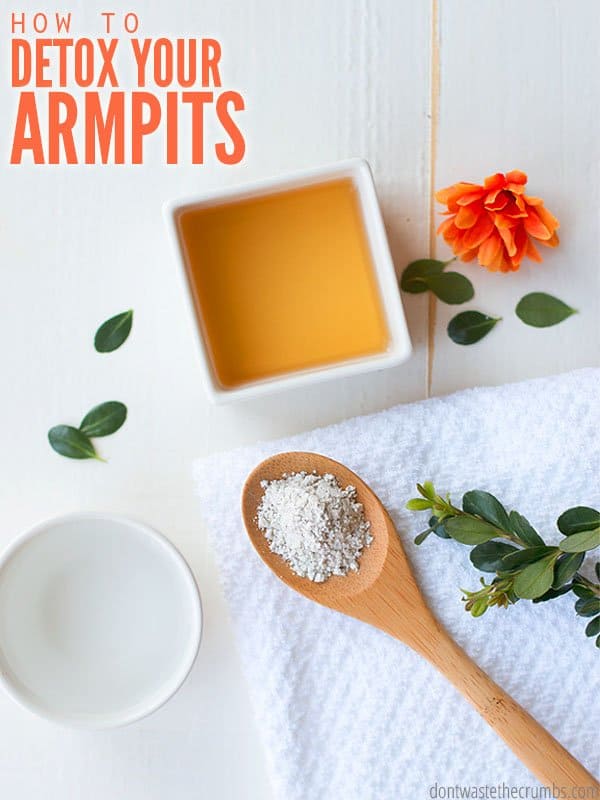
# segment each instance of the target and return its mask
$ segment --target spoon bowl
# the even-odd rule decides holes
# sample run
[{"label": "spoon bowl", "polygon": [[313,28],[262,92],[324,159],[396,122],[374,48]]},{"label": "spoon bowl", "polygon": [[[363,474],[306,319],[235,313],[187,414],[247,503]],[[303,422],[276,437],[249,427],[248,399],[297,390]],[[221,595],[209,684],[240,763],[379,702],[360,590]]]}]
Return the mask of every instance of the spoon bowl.
[{"label": "spoon bowl", "polygon": [[[598,793],[600,786],[589,772],[531,716],[483,672],[451,638],[431,613],[416,583],[393,522],[379,499],[366,483],[344,465],[322,455],[303,452],[286,452],[270,457],[257,466],[247,478],[242,495],[242,515],[250,540],[263,561],[288,586],[311,600],[372,625],[407,644],[431,663],[458,689],[538,779],[548,787],[590,787]],[[332,576],[320,584],[296,575],[282,558],[271,551],[267,540],[257,524],[257,513],[264,491],[262,482],[280,479],[285,475],[299,472],[333,474],[342,488],[352,485],[370,523],[373,542],[361,554],[358,571],[344,576]]]},{"label": "spoon bowl", "polygon": [[[247,478],[242,495],[242,513],[248,534],[257,552],[270,569],[288,586],[322,605],[339,610],[344,601],[364,592],[378,579],[385,565],[390,537],[397,536],[390,518],[375,494],[356,474],[340,463],[321,455],[303,452],[280,453],[267,459],[257,466]],[[315,471],[320,474],[332,473],[342,488],[351,485],[355,487],[358,501],[363,505],[373,541],[361,554],[359,572],[351,572],[346,576],[332,576],[326,581],[318,583],[294,573],[285,560],[271,551],[267,540],[257,524],[257,510],[264,492],[261,482],[276,480],[286,474]]]}]

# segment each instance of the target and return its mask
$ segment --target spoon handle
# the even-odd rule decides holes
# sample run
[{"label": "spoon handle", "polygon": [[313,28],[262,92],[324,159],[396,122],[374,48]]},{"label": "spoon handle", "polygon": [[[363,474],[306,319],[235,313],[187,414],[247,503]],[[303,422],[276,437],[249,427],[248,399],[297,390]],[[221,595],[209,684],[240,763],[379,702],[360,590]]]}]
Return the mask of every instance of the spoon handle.
[{"label": "spoon handle", "polygon": [[564,788],[566,793],[560,796],[570,796],[574,787],[595,787],[596,794],[591,791],[585,796],[598,796],[600,785],[584,767],[528,713],[475,664],[443,628],[436,623],[436,632],[412,646],[436,667],[466,698],[528,768],[545,786]]}]

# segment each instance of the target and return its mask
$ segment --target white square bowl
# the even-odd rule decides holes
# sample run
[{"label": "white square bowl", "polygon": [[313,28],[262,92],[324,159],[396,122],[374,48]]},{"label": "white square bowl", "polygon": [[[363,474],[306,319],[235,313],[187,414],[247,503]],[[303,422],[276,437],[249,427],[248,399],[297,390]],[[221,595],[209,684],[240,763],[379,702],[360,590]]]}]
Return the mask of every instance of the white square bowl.
[{"label": "white square bowl", "polygon": [[[252,398],[282,390],[301,387],[321,381],[339,378],[398,365],[409,357],[412,349],[396,278],[370,168],[364,159],[353,159],[330,165],[304,170],[206,194],[167,202],[164,207],[164,215],[185,284],[185,292],[190,312],[195,319],[200,353],[200,362],[207,391],[212,401],[217,403]],[[356,189],[367,241],[369,247],[389,337],[387,349],[379,353],[264,378],[231,388],[221,385],[213,368],[204,331],[201,310],[195,306],[178,221],[180,213],[191,208],[210,207],[329,182],[350,177]]]}]

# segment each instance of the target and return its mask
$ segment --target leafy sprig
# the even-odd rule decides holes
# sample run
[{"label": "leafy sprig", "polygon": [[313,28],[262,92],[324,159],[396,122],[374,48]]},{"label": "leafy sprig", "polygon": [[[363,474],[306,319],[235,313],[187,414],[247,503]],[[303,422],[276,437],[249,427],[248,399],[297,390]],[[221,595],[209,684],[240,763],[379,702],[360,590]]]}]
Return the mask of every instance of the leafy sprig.
[{"label": "leafy sprig", "polygon": [[[467,277],[457,272],[444,270],[457,259],[455,257],[445,262],[431,258],[419,259],[408,264],[401,275],[400,286],[405,293],[418,294],[429,291],[444,303],[455,305],[461,304],[473,299],[475,293],[473,285]],[[522,322],[530,326],[541,328],[548,327],[558,324],[578,312],[556,297],[540,292],[532,292],[521,298],[515,309],[515,313]],[[458,345],[473,345],[488,335],[502,318],[488,315],[478,310],[469,310],[458,313],[448,323],[447,332],[450,339]]]},{"label": "leafy sprig", "polygon": [[[92,438],[108,436],[116,432],[125,422],[127,415],[127,408],[121,401],[108,401],[92,408],[85,416],[78,427],[63,424],[54,426],[48,431],[48,440],[51,447],[62,456],[74,459],[93,459],[104,462],[106,461],[97,454]],[[127,340],[132,328],[134,310],[130,309],[108,319],[97,329],[94,339],[94,347],[98,353],[109,353],[119,348]]]},{"label": "leafy sprig", "polygon": [[68,425],[58,425],[51,428],[48,433],[48,439],[51,446],[56,452],[63,456],[75,459],[94,459],[100,461],[106,461],[98,455],[91,439],[110,435],[116,432],[125,422],[127,415],[127,408],[121,401],[109,401],[93,407],[84,417],[78,428]]},{"label": "leafy sprig", "polygon": [[600,547],[600,511],[583,506],[568,509],[557,519],[557,527],[564,538],[556,545],[548,545],[526,518],[514,510],[508,512],[496,497],[486,491],[472,490],[463,496],[461,509],[454,505],[449,496],[439,496],[431,481],[416,485],[420,496],[407,501],[406,507],[413,511],[428,511],[430,515],[428,527],[415,538],[415,544],[420,545],[432,534],[444,539],[451,539],[471,547],[470,560],[478,570],[496,575],[489,583],[481,577],[481,588],[474,591],[462,590],[465,609],[477,618],[494,606],[506,608],[520,600],[531,600],[535,603],[547,601],[571,592],[576,596],[575,611],[579,616],[591,618],[586,627],[586,636],[596,637],[596,646],[600,648],[600,561],[595,564],[596,584],[578,572],[587,553]]},{"label": "leafy sprig", "polygon": [[460,273],[453,271],[444,272],[445,268],[457,259],[453,258],[445,262],[434,259],[420,259],[409,264],[403,271],[400,284],[403,291],[414,294],[430,291],[441,301],[452,305],[461,304],[470,300],[474,297],[474,289],[470,280]]}]

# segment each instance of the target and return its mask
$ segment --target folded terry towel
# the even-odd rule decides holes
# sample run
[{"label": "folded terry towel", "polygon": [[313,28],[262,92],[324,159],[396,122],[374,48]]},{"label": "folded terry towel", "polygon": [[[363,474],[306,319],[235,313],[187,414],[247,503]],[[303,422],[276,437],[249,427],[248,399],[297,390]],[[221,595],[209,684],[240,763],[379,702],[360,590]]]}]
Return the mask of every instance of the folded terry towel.
[{"label": "folded terry towel", "polygon": [[496,388],[481,388],[394,408],[293,437],[210,457],[195,464],[198,493],[221,573],[277,799],[308,800],[325,797],[349,800],[401,800],[440,797],[445,786],[538,786],[534,778],[470,706],[434,669],[402,644],[364,624],[317,605],[294,593],[270,573],[253,551],[242,526],[238,501],[246,474],[265,456],[288,449],[320,452],[346,464],[372,486],[392,515],[418,580],[434,612],[475,661],[530,712],[592,772],[598,769],[600,654],[584,633],[585,621],[575,615],[572,594],[538,606],[524,600],[508,610],[492,609],[476,620],[464,611],[459,587],[476,589],[480,575],[469,562],[467,547],[431,536],[420,548],[411,542],[415,534],[426,526],[426,515],[407,512],[403,504],[415,494],[415,482],[431,479],[440,493],[449,492],[457,502],[467,489],[486,489],[530,519],[550,543],[561,539],[554,522],[570,506],[600,504],[600,370],[588,370]]}]

